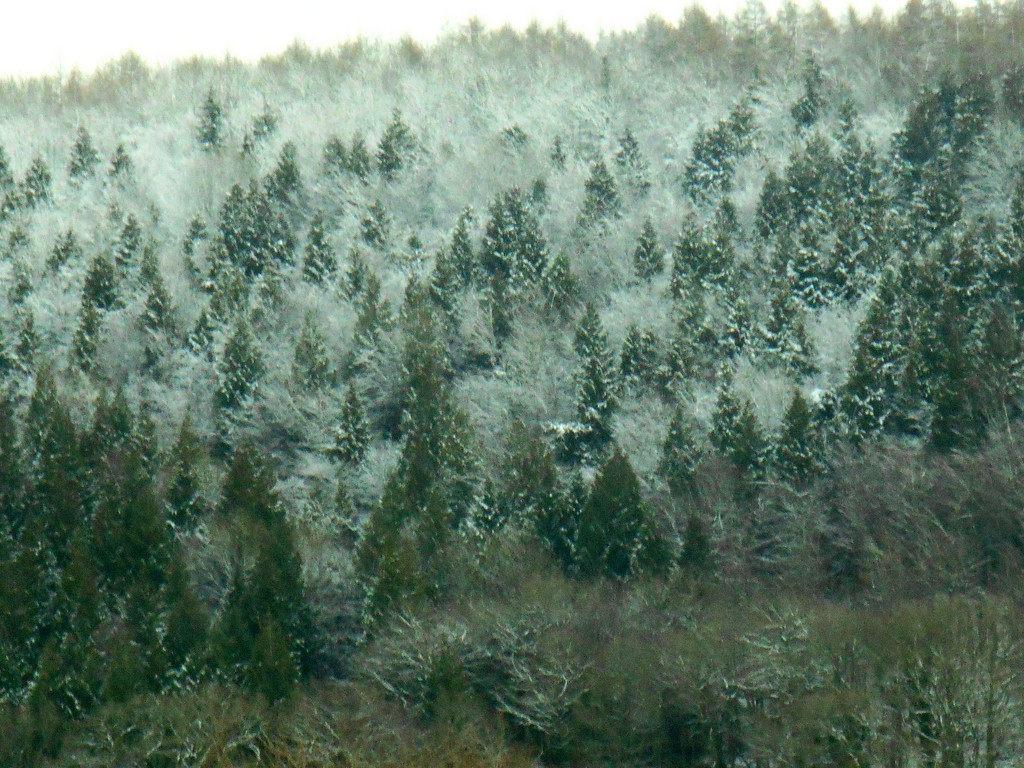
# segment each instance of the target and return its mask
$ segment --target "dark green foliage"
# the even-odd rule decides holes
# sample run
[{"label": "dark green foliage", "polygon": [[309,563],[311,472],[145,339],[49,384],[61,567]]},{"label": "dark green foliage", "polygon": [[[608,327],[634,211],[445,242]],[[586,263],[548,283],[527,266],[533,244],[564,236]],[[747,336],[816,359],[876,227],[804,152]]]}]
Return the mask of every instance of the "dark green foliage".
[{"label": "dark green foliage", "polygon": [[319,391],[334,384],[336,380],[336,371],[331,362],[326,339],[319,327],[312,312],[307,311],[296,347],[293,360],[292,371],[293,380],[302,388],[312,392]]},{"label": "dark green foliage", "polygon": [[381,294],[381,285],[379,280],[373,273],[367,272],[365,276],[365,283],[356,303],[357,316],[354,332],[352,353],[349,368],[361,369],[366,367],[369,357],[376,353],[381,337],[390,329],[393,319],[391,305]]},{"label": "dark green foliage", "polygon": [[52,178],[48,166],[41,156],[37,155],[33,160],[29,169],[20,186],[20,199],[27,208],[34,208],[51,200],[51,186]]},{"label": "dark green foliage", "polygon": [[794,390],[793,396],[783,418],[782,429],[775,446],[775,466],[780,476],[797,488],[802,488],[819,475],[824,469],[821,457],[822,448],[811,408],[799,390]]},{"label": "dark green foliage", "polygon": [[576,564],[581,575],[589,577],[602,576],[624,579],[639,572],[663,568],[666,564],[666,548],[657,531],[653,529],[648,511],[641,495],[639,482],[627,457],[617,449],[602,467],[580,512],[576,542]]},{"label": "dark green foliage", "polygon": [[102,319],[99,308],[91,301],[83,300],[80,310],[78,324],[72,341],[72,353],[75,364],[84,372],[90,372],[94,366]]},{"label": "dark green foliage", "polygon": [[572,270],[568,257],[565,253],[561,253],[551,260],[542,278],[541,287],[545,296],[547,307],[555,312],[560,316],[565,318],[569,317],[579,302],[580,282]]},{"label": "dark green foliage", "polygon": [[358,464],[365,455],[370,438],[363,406],[355,386],[351,383],[347,390],[336,431],[334,444],[331,450],[331,456],[347,464]]},{"label": "dark green foliage", "polygon": [[649,178],[649,169],[646,161],[643,157],[636,139],[629,128],[626,128],[623,136],[619,138],[619,147],[615,156],[615,164],[620,177],[625,180],[632,191],[639,196],[647,195],[651,185]]},{"label": "dark green foliage", "polygon": [[226,342],[218,368],[218,385],[215,394],[215,402],[223,409],[235,409],[257,394],[260,380],[264,372],[264,363],[251,329],[244,317],[240,317],[236,322]]},{"label": "dark green foliage", "polygon": [[682,499],[694,499],[698,492],[698,474],[704,460],[703,451],[698,444],[692,421],[680,405],[675,410],[662,446],[662,454],[658,466],[658,471],[665,479],[674,497]]},{"label": "dark green foliage", "polygon": [[94,175],[95,169],[99,162],[100,156],[92,143],[91,137],[85,127],[80,125],[77,130],[76,139],[72,147],[68,170],[69,176],[74,182]]},{"label": "dark green foliage", "polygon": [[620,359],[620,371],[623,379],[633,387],[649,385],[659,364],[659,351],[657,337],[651,329],[642,329],[633,323],[629,328],[623,343]]},{"label": "dark green foliage", "polygon": [[12,275],[11,283],[8,289],[8,298],[12,306],[16,307],[22,305],[32,292],[32,284],[28,266],[23,259],[17,258],[12,266]]},{"label": "dark green foliage", "polygon": [[550,157],[553,167],[557,170],[564,170],[567,161],[567,157],[561,136],[556,136],[553,142]]},{"label": "dark green foliage", "polygon": [[608,340],[596,308],[591,304],[587,304],[577,325],[575,333],[574,348],[580,361],[575,377],[576,405],[576,419],[581,429],[571,434],[566,449],[571,456],[582,458],[601,449],[608,444],[612,437],[612,420],[619,406],[618,393],[618,367],[608,345]]},{"label": "dark green foliage", "polygon": [[128,214],[114,247],[115,264],[119,270],[124,270],[134,265],[135,259],[142,244],[142,232],[140,224],[134,214]]},{"label": "dark green foliage", "polygon": [[246,131],[243,137],[242,148],[243,155],[251,155],[255,150],[257,145],[263,142],[270,137],[277,131],[278,121],[278,116],[268,108],[264,108],[264,112],[252,118],[250,126]]},{"label": "dark green foliage", "polygon": [[637,277],[642,280],[649,280],[661,273],[664,268],[664,250],[660,247],[652,221],[648,217],[644,222],[633,257],[634,271]]},{"label": "dark green foliage", "polygon": [[131,178],[134,172],[134,165],[123,144],[119,143],[110,159],[110,166],[108,170],[108,176],[114,180],[123,180]]},{"label": "dark green foliage", "polygon": [[83,253],[73,229],[70,227],[58,237],[46,262],[47,269],[56,272],[70,262],[79,262],[83,257]]},{"label": "dark green foliage", "polygon": [[691,159],[685,170],[684,183],[691,197],[695,200],[712,193],[726,193],[732,188],[736,160],[747,154],[750,150],[754,130],[753,113],[748,102],[745,98],[733,107],[729,116],[710,129],[701,130],[694,141]]},{"label": "dark green foliage", "polygon": [[206,152],[213,152],[219,149],[224,141],[224,117],[223,110],[212,89],[210,88],[200,109],[197,133],[197,139],[201,149]]},{"label": "dark green foliage", "polygon": [[322,211],[318,211],[314,216],[310,226],[303,264],[303,279],[316,284],[322,284],[330,279],[337,270],[337,257],[335,251],[326,239],[324,216]]},{"label": "dark green foliage", "polygon": [[548,257],[547,245],[538,220],[518,188],[512,188],[499,196],[489,208],[489,219],[486,225],[479,255],[482,272],[495,294],[502,299],[516,295],[539,280],[544,273]]},{"label": "dark green foliage", "polygon": [[763,479],[768,455],[768,443],[749,401],[740,401],[732,391],[731,376],[727,375],[723,378],[712,420],[712,427],[709,437],[711,443],[720,455],[728,459],[737,472],[743,487],[749,489],[749,483]]},{"label": "dark green foliage", "polygon": [[376,199],[369,207],[367,214],[361,221],[361,237],[366,244],[378,250],[383,250],[387,247],[390,231],[390,216],[380,199]]},{"label": "dark green foliage", "polygon": [[202,494],[202,464],[205,458],[205,454],[202,442],[194,428],[190,417],[187,413],[179,429],[177,438],[168,456],[166,468],[168,475],[164,492],[168,519],[175,529],[185,532],[192,532],[204,516],[207,510],[205,501]]},{"label": "dark green foliage", "polygon": [[768,319],[763,328],[764,346],[770,357],[776,360],[796,376],[804,376],[815,372],[816,368],[813,359],[813,350],[807,336],[805,323],[806,311],[798,304],[792,288],[788,281],[782,280],[775,285],[768,308]]},{"label": "dark green foliage", "polygon": [[501,135],[502,140],[506,147],[513,152],[517,152],[523,149],[526,145],[528,140],[528,136],[518,123],[502,130]]},{"label": "dark green foliage", "polygon": [[13,190],[15,181],[12,171],[11,171],[9,158],[4,148],[0,145],[0,193],[7,193]]},{"label": "dark green foliage", "polygon": [[290,141],[283,145],[277,165],[265,181],[264,185],[267,193],[272,200],[281,203],[293,203],[301,192],[302,186],[302,180],[296,157],[296,145]]},{"label": "dark green foliage", "polygon": [[805,62],[803,74],[804,90],[801,95],[791,109],[791,114],[798,128],[802,129],[809,127],[819,120],[825,105],[825,98],[823,93],[824,83],[824,78],[819,64],[813,56],[808,56]]},{"label": "dark green foliage", "polygon": [[376,155],[378,171],[383,179],[391,182],[403,168],[408,165],[413,158],[417,145],[416,139],[410,128],[404,121],[400,111],[396,108],[393,113],[391,121],[385,130],[380,141]]},{"label": "dark green foliage", "polygon": [[217,259],[222,259],[251,279],[291,263],[295,246],[294,238],[288,221],[279,213],[275,213],[269,195],[252,181],[247,192],[238,184],[232,187],[221,207],[217,234],[214,244],[214,262],[211,266],[211,279],[216,279]]},{"label": "dark green foliage", "polygon": [[114,264],[110,258],[101,252],[92,260],[86,275],[82,291],[82,304],[88,303],[98,309],[108,311],[114,308],[118,302],[117,279]]},{"label": "dark green foliage", "polygon": [[591,164],[589,177],[585,183],[585,196],[582,210],[578,220],[578,226],[583,228],[621,215],[621,201],[615,180],[612,176],[603,160],[598,160]]}]

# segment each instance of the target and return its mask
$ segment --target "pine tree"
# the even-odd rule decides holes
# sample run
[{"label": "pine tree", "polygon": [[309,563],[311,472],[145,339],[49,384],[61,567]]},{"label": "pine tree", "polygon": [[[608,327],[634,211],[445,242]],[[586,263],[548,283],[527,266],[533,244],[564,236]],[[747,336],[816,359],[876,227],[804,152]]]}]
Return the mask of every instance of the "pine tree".
[{"label": "pine tree", "polygon": [[378,250],[384,250],[387,246],[390,229],[390,218],[384,205],[379,198],[371,204],[365,217],[361,221],[361,237],[366,244]]},{"label": "pine tree", "polygon": [[627,457],[617,449],[602,467],[581,510],[576,538],[577,564],[581,574],[588,577],[601,576],[624,579],[640,571],[663,568],[666,564],[666,549],[664,543],[651,524],[646,506],[642,498],[639,482]]},{"label": "pine tree", "polygon": [[11,192],[14,188],[15,180],[10,167],[10,161],[5,149],[0,145],[0,193],[6,193]]},{"label": "pine tree", "polygon": [[80,261],[83,256],[83,252],[72,227],[70,227],[58,237],[46,262],[47,271],[57,272],[67,263]]},{"label": "pine tree", "polygon": [[96,166],[101,158],[92,143],[91,137],[85,127],[80,125],[77,130],[76,139],[72,149],[68,169],[69,177],[74,181],[79,181],[84,178],[90,177],[94,174]]},{"label": "pine tree", "polygon": [[34,208],[51,200],[51,186],[52,178],[48,166],[38,154],[33,160],[29,169],[20,187],[20,198],[26,207]]},{"label": "pine tree", "polygon": [[93,369],[98,345],[98,340],[102,318],[96,305],[91,301],[83,300],[81,306],[78,325],[73,338],[72,347],[72,353],[76,364],[82,371],[88,373]]},{"label": "pine tree", "polygon": [[197,132],[198,143],[204,152],[215,152],[223,145],[224,137],[224,117],[223,110],[212,89],[210,88],[201,107]]},{"label": "pine tree", "polygon": [[644,386],[649,384],[659,364],[659,359],[657,337],[651,329],[643,329],[631,323],[624,341],[620,357],[620,371],[624,380],[634,386]]},{"label": "pine tree", "polygon": [[376,353],[381,337],[390,329],[393,319],[390,303],[381,294],[381,285],[379,279],[373,274],[367,271],[364,286],[357,303],[357,316],[353,336],[353,343],[351,360],[348,368],[365,369],[369,357]]},{"label": "pine tree", "polygon": [[393,181],[396,176],[410,161],[416,148],[416,140],[410,128],[404,121],[400,111],[396,108],[392,114],[392,118],[381,139],[376,156],[378,169],[381,176],[385,181]]},{"label": "pine tree", "polygon": [[499,301],[516,296],[538,281],[544,273],[548,262],[547,244],[536,216],[524,200],[521,191],[516,187],[503,193],[492,203],[479,255],[482,273]]},{"label": "pine tree", "polygon": [[803,75],[804,85],[804,92],[793,106],[791,110],[791,114],[798,128],[802,129],[811,126],[818,120],[825,105],[825,100],[823,92],[824,80],[819,63],[810,55],[805,62]]},{"label": "pine tree", "polygon": [[808,402],[796,388],[783,418],[782,429],[775,446],[775,465],[780,476],[797,488],[802,488],[820,474],[824,468],[821,456],[822,448],[813,413]]},{"label": "pine tree", "polygon": [[581,229],[602,221],[621,215],[621,202],[615,181],[603,160],[598,160],[591,164],[590,175],[585,184],[585,197],[582,210],[578,220],[578,225]]},{"label": "pine tree", "polygon": [[312,312],[307,312],[295,350],[292,369],[293,380],[307,391],[318,391],[333,385],[336,380],[336,372],[331,363],[325,337],[316,322]]},{"label": "pine tree", "polygon": [[110,160],[110,166],[108,172],[108,176],[113,180],[119,181],[129,179],[134,175],[134,165],[123,144],[119,142]]},{"label": "pine tree", "polygon": [[642,155],[638,143],[629,128],[627,127],[624,134],[619,140],[619,148],[615,157],[615,161],[619,174],[627,180],[629,185],[637,195],[642,196],[647,194],[651,185],[649,180],[648,166]]},{"label": "pine tree", "polygon": [[568,256],[564,253],[559,253],[555,258],[551,260],[542,278],[541,287],[546,300],[547,308],[564,318],[570,317],[579,299],[580,285],[579,280],[572,271]]},{"label": "pine tree", "polygon": [[368,446],[370,437],[367,426],[363,406],[355,386],[350,383],[342,407],[338,426],[335,433],[335,440],[331,453],[332,457],[350,465],[355,465],[362,461]]},{"label": "pine tree", "polygon": [[814,373],[816,369],[813,360],[811,343],[807,336],[805,324],[805,310],[798,305],[788,281],[781,280],[776,282],[769,304],[768,319],[763,329],[764,345],[767,352],[781,363],[792,373],[798,376],[804,376]]},{"label": "pine tree", "polygon": [[612,439],[612,420],[618,408],[618,379],[615,361],[608,347],[608,340],[595,307],[591,304],[587,304],[575,332],[574,348],[581,362],[575,377],[577,422],[583,427],[582,445],[566,446],[570,454],[582,459],[588,452],[601,450]]},{"label": "pine tree", "polygon": [[662,446],[662,454],[658,466],[658,471],[665,479],[673,496],[680,499],[687,498],[692,499],[696,497],[699,489],[698,482],[699,472],[704,459],[703,452],[697,442],[692,422],[680,405],[675,410]]},{"label": "pine tree", "polygon": [[293,142],[289,141],[283,145],[277,165],[265,181],[264,187],[271,199],[281,203],[293,203],[302,190],[302,180],[296,157],[296,147]]},{"label": "pine tree", "polygon": [[132,266],[142,244],[142,230],[137,218],[132,214],[128,214],[114,248],[115,263],[118,269],[122,271]]},{"label": "pine tree", "polygon": [[313,218],[310,228],[303,266],[303,279],[315,284],[322,284],[331,278],[337,270],[337,257],[333,249],[326,239],[324,225],[324,216],[322,211],[318,211]]},{"label": "pine tree", "polygon": [[665,253],[658,243],[656,234],[651,218],[645,218],[636,248],[633,254],[634,272],[640,280],[649,281],[663,271]]},{"label": "pine tree", "polygon": [[12,306],[17,307],[22,305],[31,294],[32,290],[32,286],[31,277],[28,266],[24,259],[20,258],[15,259],[12,268],[11,283],[8,290],[8,298]]},{"label": "pine tree", "polygon": [[167,462],[167,478],[164,495],[167,509],[167,518],[175,529],[187,533],[193,531],[207,512],[207,506],[202,494],[202,465],[205,455],[201,440],[192,423],[190,415],[186,414],[179,429],[178,436],[168,455]]},{"label": "pine tree", "polygon": [[111,259],[101,252],[94,259],[88,269],[83,286],[82,295],[83,304],[87,302],[100,310],[108,311],[114,308],[118,302],[117,283],[115,268]]},{"label": "pine tree", "polygon": [[248,323],[243,316],[237,320],[225,345],[218,369],[218,384],[215,394],[215,401],[222,408],[231,410],[238,407],[246,400],[257,394],[260,380],[264,371],[264,364]]}]

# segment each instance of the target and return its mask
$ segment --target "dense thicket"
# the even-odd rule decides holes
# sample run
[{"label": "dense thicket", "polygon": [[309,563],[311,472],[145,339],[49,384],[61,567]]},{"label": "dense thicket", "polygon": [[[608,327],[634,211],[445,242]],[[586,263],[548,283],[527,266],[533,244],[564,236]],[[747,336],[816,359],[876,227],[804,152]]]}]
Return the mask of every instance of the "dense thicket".
[{"label": "dense thicket", "polygon": [[653,765],[1006,765],[1024,750],[1019,600],[1024,561],[1024,336],[1024,12],[1011,4],[960,11],[913,2],[893,19],[786,9],[773,19],[755,4],[730,21],[690,8],[677,25],[657,20],[592,44],[566,30],[486,31],[474,23],[429,48],[357,44],[319,53],[298,46],[256,65],[195,60],[153,71],[131,54],[92,75],[0,83],[0,592],[0,765],[648,764]]}]

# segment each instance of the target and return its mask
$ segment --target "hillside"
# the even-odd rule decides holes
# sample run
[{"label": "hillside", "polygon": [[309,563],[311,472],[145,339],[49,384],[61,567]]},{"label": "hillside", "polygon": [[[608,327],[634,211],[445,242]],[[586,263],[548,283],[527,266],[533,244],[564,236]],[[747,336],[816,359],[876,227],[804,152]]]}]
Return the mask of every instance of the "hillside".
[{"label": "hillside", "polygon": [[1018,604],[1024,554],[1024,336],[1024,9],[1006,4],[959,11],[911,2],[895,19],[785,10],[775,19],[753,5],[735,19],[714,19],[699,9],[592,43],[566,29],[486,30],[473,23],[430,47],[353,42],[326,52],[297,46],[255,65],[197,59],[154,70],[130,54],[92,74],[0,83],[0,765],[748,765],[1008,765],[1023,751]]}]

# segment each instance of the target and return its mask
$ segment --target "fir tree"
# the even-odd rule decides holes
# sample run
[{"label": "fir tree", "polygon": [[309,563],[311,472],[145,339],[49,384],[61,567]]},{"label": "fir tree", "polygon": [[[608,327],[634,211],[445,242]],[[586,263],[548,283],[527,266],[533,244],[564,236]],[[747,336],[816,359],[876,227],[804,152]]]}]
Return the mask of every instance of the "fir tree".
[{"label": "fir tree", "polygon": [[802,129],[811,126],[818,120],[825,105],[825,100],[823,92],[824,78],[818,63],[813,57],[809,56],[805,62],[803,75],[804,85],[804,92],[793,106],[791,110],[791,114],[798,128]]},{"label": "fir tree", "polygon": [[165,488],[165,497],[168,519],[175,529],[188,533],[193,531],[205,515],[207,508],[202,493],[202,464],[205,454],[201,440],[192,423],[190,415],[186,414],[179,429],[177,438],[169,453],[167,461],[167,470],[168,476]]},{"label": "fir tree", "polygon": [[80,261],[84,254],[73,229],[70,227],[58,237],[46,262],[46,267],[49,271],[57,272],[67,263]]},{"label": "fir tree", "polygon": [[363,290],[357,302],[357,315],[354,333],[351,366],[357,369],[365,368],[369,357],[376,353],[381,336],[390,329],[393,318],[390,303],[381,294],[381,284],[376,276],[368,272]]},{"label": "fir tree", "polygon": [[370,206],[367,215],[361,221],[361,237],[366,244],[378,250],[384,250],[388,243],[390,227],[390,218],[384,205],[378,197]]},{"label": "fir tree", "polygon": [[579,300],[580,285],[579,280],[572,271],[568,257],[565,253],[561,253],[551,260],[543,275],[541,285],[548,309],[553,311],[563,318],[569,318]]},{"label": "fir tree", "polygon": [[68,169],[69,177],[74,181],[79,181],[84,178],[90,177],[94,174],[96,166],[101,158],[92,143],[91,137],[85,127],[80,125],[77,130],[76,139],[72,149]]},{"label": "fir tree", "polygon": [[378,170],[382,178],[386,181],[392,181],[401,170],[409,163],[416,148],[416,140],[410,128],[404,121],[400,111],[396,108],[392,114],[392,118],[380,141],[376,156]]},{"label": "fir tree", "polygon": [[10,161],[5,149],[0,145],[0,193],[7,193],[14,190],[15,180],[10,167]]},{"label": "fir tree", "polygon": [[598,160],[591,165],[590,175],[585,184],[585,197],[582,210],[578,222],[578,227],[583,228],[607,219],[618,217],[621,213],[621,202],[615,181],[603,160]]},{"label": "fir tree", "polygon": [[142,232],[140,224],[133,214],[128,214],[114,248],[115,263],[118,269],[123,270],[132,266],[142,244]]},{"label": "fir tree", "polygon": [[296,158],[296,147],[293,142],[289,141],[283,145],[277,165],[265,181],[265,187],[268,195],[277,202],[284,203],[294,202],[296,197],[301,192],[302,181]]},{"label": "fir tree", "polygon": [[651,218],[645,218],[636,248],[633,254],[634,272],[639,279],[649,281],[663,271],[665,253],[658,243],[656,233]]},{"label": "fir tree", "polygon": [[642,155],[638,143],[628,127],[624,134],[619,140],[619,147],[615,157],[615,161],[619,174],[626,179],[629,185],[637,195],[642,196],[647,194],[651,185],[649,180],[648,166]]},{"label": "fir tree", "polygon": [[350,383],[342,407],[338,426],[336,430],[334,443],[331,453],[332,457],[350,465],[355,465],[362,461],[368,446],[370,437],[368,431],[363,406],[355,386]]},{"label": "fir tree", "polygon": [[215,394],[215,402],[224,409],[236,409],[246,400],[256,395],[264,369],[263,361],[248,323],[244,317],[239,317],[225,345],[218,369],[218,384]]},{"label": "fir tree", "polygon": [[814,415],[807,401],[799,391],[795,389],[792,398],[783,418],[782,429],[775,446],[775,465],[780,476],[797,488],[803,488],[824,470],[821,455],[822,447],[814,419]]},{"label": "fir tree", "polygon": [[673,497],[694,499],[698,492],[698,482],[699,472],[704,459],[703,452],[697,442],[691,419],[685,413],[682,406],[677,406],[675,410],[662,446],[662,454],[658,466],[658,472],[665,478]]},{"label": "fir tree", "polygon": [[641,495],[639,482],[627,457],[617,449],[601,468],[580,514],[576,539],[577,563],[580,573],[590,577],[602,575],[623,579],[643,570],[663,568],[666,563],[666,551],[664,543],[652,526]]},{"label": "fir tree", "polygon": [[575,378],[577,420],[583,428],[582,445],[567,447],[571,455],[582,458],[587,452],[601,450],[612,438],[612,420],[618,408],[618,379],[615,361],[608,347],[608,341],[595,306],[587,304],[575,332],[574,348],[581,362]]},{"label": "fir tree", "polygon": [[620,371],[624,380],[635,386],[643,386],[649,383],[659,363],[657,336],[649,329],[642,329],[633,323],[629,328],[623,344],[620,359]]},{"label": "fir tree", "polygon": [[129,179],[134,175],[134,165],[123,144],[119,142],[110,160],[110,166],[108,170],[108,176],[113,180],[117,181]]},{"label": "fir tree", "polygon": [[83,286],[82,295],[83,304],[88,303],[101,310],[108,311],[114,308],[118,302],[117,283],[115,268],[111,259],[101,252],[92,261],[87,272]]},{"label": "fir tree", "polygon": [[547,245],[536,216],[525,202],[519,188],[512,188],[499,196],[491,206],[479,255],[482,272],[499,300],[515,296],[540,279],[546,268],[548,256]]},{"label": "fir tree", "polygon": [[206,152],[215,152],[223,145],[224,137],[224,117],[223,110],[212,89],[210,88],[200,109],[197,137],[201,149]]},{"label": "fir tree", "polygon": [[317,211],[311,223],[303,266],[303,279],[316,284],[322,284],[331,278],[337,269],[337,257],[333,249],[326,239],[324,224],[324,216],[322,211]]},{"label": "fir tree", "polygon": [[38,154],[33,160],[29,169],[20,187],[20,198],[26,207],[34,208],[51,200],[51,184],[52,178],[48,166]]},{"label": "fir tree", "polygon": [[83,300],[79,316],[79,321],[72,341],[72,353],[76,364],[84,372],[89,372],[94,368],[101,322],[101,316],[96,304],[91,301]]},{"label": "fir tree", "polygon": [[331,364],[326,339],[316,323],[312,312],[307,312],[295,350],[292,368],[292,378],[298,385],[308,391],[318,391],[333,385],[336,379],[336,371]]}]

